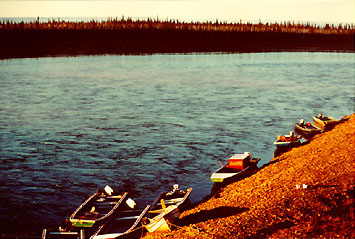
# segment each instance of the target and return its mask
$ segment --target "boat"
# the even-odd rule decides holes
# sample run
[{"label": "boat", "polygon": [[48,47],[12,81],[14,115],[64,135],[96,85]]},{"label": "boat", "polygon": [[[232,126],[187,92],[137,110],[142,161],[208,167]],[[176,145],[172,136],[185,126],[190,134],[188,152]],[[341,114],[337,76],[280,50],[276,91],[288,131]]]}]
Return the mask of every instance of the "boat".
[{"label": "boat", "polygon": [[99,190],[88,198],[87,200],[83,202],[59,228],[60,231],[70,231],[75,230],[79,228],[91,228],[95,225],[96,226],[100,226],[97,224],[101,224],[111,216],[112,216],[119,207],[126,199],[128,193],[126,192],[119,194],[114,193],[111,187],[107,186],[103,190]]},{"label": "boat", "polygon": [[275,140],[274,145],[278,148],[289,148],[300,145],[301,136],[296,136],[295,137],[294,132],[291,131],[289,135],[278,136],[276,142]]},{"label": "boat", "polygon": [[235,154],[231,156],[228,160],[228,163],[224,165],[221,164],[221,167],[213,173],[212,172],[211,178],[212,182],[219,183],[221,183],[228,179],[236,179],[237,177],[241,177],[241,178],[248,175],[253,169],[257,169],[257,164],[260,160],[260,158],[252,158],[250,152],[245,152],[242,154]]},{"label": "boat", "polygon": [[338,123],[340,122],[340,121],[332,117],[328,116],[323,116],[320,112],[318,116],[313,116],[313,120],[314,124],[322,128],[324,128],[329,129],[333,127]]},{"label": "boat", "polygon": [[295,131],[303,136],[307,138],[310,138],[317,134],[321,132],[321,128],[317,127],[309,122],[306,123],[305,124],[303,118],[302,120],[301,118],[300,123],[295,123]]},{"label": "boat", "polygon": [[175,184],[172,191],[168,192],[163,192],[159,195],[151,206],[146,217],[142,220],[145,228],[148,232],[166,232],[171,231],[172,226],[176,223],[180,216],[181,212],[185,210],[189,202],[188,198],[193,188],[188,188],[186,191],[180,190],[178,185]]},{"label": "boat", "polygon": [[148,211],[151,205],[147,205],[145,208],[141,209],[132,208],[127,206],[119,211],[116,216],[112,217],[105,223],[98,228],[90,238],[91,239],[101,239],[122,238],[138,238],[142,235],[141,230],[137,230],[142,227],[142,220]]}]

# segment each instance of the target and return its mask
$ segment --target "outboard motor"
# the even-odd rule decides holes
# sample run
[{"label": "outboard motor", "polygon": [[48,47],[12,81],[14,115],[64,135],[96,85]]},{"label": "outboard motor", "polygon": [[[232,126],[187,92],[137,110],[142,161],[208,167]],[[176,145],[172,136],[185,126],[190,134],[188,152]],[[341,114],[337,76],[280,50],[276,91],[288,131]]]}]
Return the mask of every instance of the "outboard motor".
[{"label": "outboard motor", "polygon": [[107,185],[104,189],[107,194],[111,196],[113,192],[113,189],[109,186]]}]

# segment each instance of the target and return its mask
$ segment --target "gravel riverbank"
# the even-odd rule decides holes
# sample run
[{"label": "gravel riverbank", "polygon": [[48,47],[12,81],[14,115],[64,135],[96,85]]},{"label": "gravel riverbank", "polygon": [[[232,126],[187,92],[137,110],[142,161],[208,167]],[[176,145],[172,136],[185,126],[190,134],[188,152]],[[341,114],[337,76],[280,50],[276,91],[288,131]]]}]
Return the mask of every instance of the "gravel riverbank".
[{"label": "gravel riverbank", "polygon": [[229,185],[223,188],[210,199],[183,213],[177,229],[169,233],[148,235],[144,238],[296,238],[332,238],[336,237],[347,238],[355,238],[354,224],[355,220],[354,214],[355,140],[355,113],[330,131],[322,133],[314,137],[309,143],[289,151],[274,159],[254,175],[241,181]]}]

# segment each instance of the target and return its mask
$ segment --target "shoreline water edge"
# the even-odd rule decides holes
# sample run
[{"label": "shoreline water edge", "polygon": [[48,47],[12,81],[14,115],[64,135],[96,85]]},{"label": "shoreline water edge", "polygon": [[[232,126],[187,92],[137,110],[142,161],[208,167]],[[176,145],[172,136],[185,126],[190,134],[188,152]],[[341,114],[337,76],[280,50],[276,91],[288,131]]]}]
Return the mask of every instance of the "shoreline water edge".
[{"label": "shoreline water edge", "polygon": [[151,20],[111,19],[107,21],[72,22],[49,20],[45,22],[36,21],[27,23],[22,22],[14,23],[9,21],[0,23],[0,59],[36,57],[59,56],[97,55],[114,54],[136,54],[175,53],[223,52],[228,53],[265,52],[306,51],[355,52],[354,39],[355,29],[354,25],[336,26],[327,24],[323,27],[307,24],[283,23],[263,24],[214,22],[198,23],[187,23],[176,21],[167,21]]},{"label": "shoreline water edge", "polygon": [[272,160],[253,176],[226,186],[208,199],[182,214],[177,230],[163,234],[149,234],[144,238],[296,238],[355,238],[355,225],[354,206],[355,164],[354,160],[355,150],[355,114],[344,117],[345,121],[329,131],[317,135],[307,144],[294,148]]},{"label": "shoreline water edge", "polygon": [[[144,239],[157,238],[276,238],[333,238],[337,237],[346,238],[355,238],[355,223],[354,208],[355,164],[354,160],[355,150],[355,113],[343,118],[342,122],[329,131],[322,132],[303,144],[275,157],[267,164],[250,177],[220,187],[201,201],[197,202],[181,214],[180,219],[174,226],[175,230],[165,233],[150,233],[145,235]],[[39,232],[31,234],[11,233],[0,234],[1,238],[36,238]]]}]

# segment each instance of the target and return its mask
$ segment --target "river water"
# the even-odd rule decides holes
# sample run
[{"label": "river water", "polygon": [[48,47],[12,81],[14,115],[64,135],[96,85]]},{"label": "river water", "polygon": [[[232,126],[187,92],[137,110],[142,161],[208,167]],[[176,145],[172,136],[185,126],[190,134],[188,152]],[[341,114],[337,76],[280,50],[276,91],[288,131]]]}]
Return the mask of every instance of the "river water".
[{"label": "river water", "polygon": [[338,118],[354,113],[355,85],[355,53],[251,53],[247,54],[165,54],[134,56],[90,56],[0,60],[0,227],[2,231],[35,230],[43,226],[57,225],[77,207],[84,199],[98,188],[108,185],[120,190],[127,191],[142,204],[149,202],[161,191],[170,189],[175,182],[182,188],[193,187],[192,202],[198,201],[210,193],[212,186],[210,174],[219,167],[219,162],[234,153],[251,152],[253,156],[262,158],[259,167],[271,160],[275,149],[273,142],[278,134],[286,134],[293,129],[293,123],[301,118],[311,121],[312,115],[320,113]]}]

